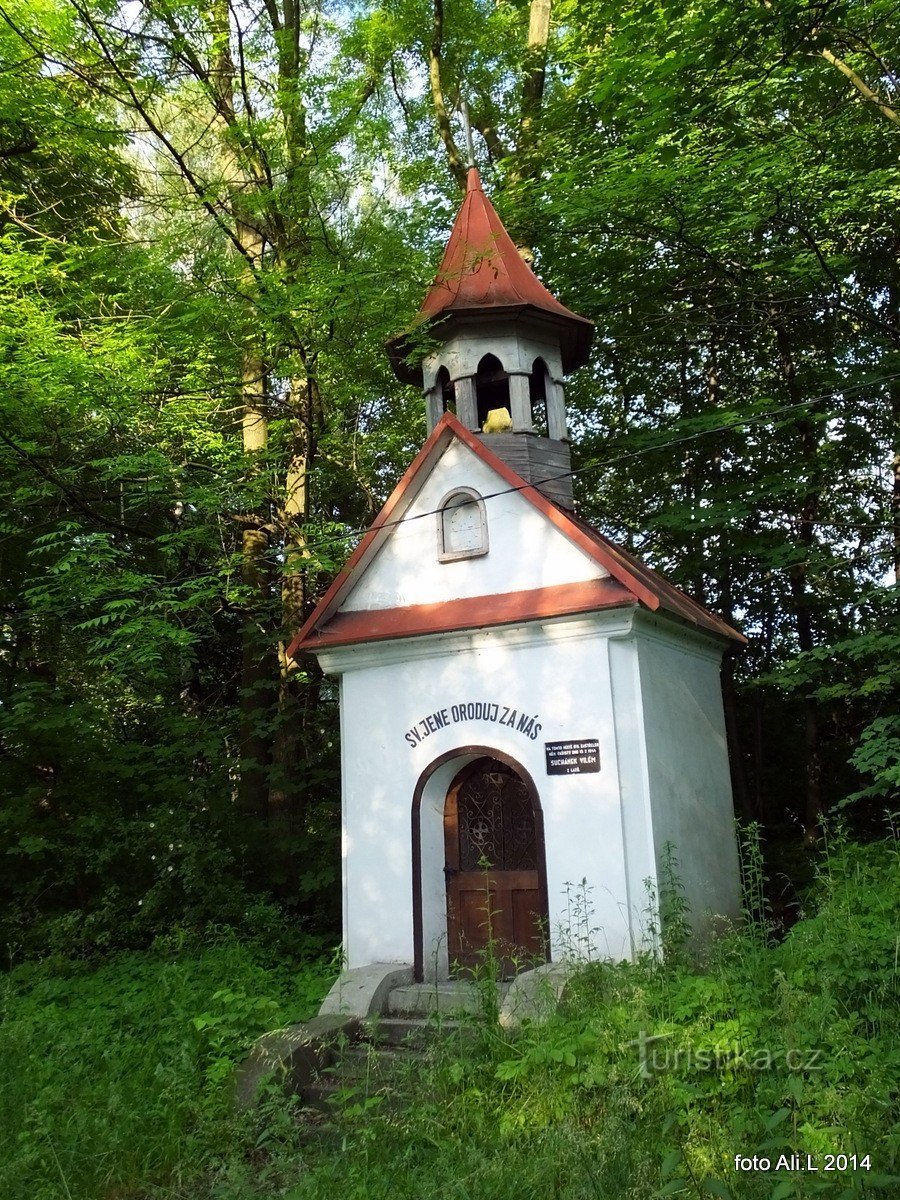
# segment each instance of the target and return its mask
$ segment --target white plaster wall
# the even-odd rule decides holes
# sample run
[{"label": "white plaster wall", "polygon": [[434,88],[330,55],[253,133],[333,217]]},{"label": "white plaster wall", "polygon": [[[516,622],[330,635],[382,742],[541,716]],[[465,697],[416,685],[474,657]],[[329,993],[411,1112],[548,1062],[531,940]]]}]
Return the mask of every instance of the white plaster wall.
[{"label": "white plaster wall", "polygon": [[[630,955],[633,937],[620,802],[620,774],[607,637],[628,618],[614,613],[567,621],[334,651],[322,659],[327,670],[343,671],[342,698],[345,926],[345,949],[350,967],[377,961],[413,961],[411,812],[414,790],[421,775],[439,756],[467,745],[481,745],[507,754],[530,773],[539,791],[544,818],[552,957],[561,958],[572,938],[590,931],[591,954],[618,959]],[[468,760],[441,768],[422,803],[424,960],[446,970],[442,819],[443,797],[453,775]],[[536,739],[494,721],[462,719],[410,742],[405,735],[425,716],[470,701],[493,702],[527,714],[542,725]],[[585,738],[599,739],[601,772],[568,776],[546,775],[544,742]],[[571,928],[571,913],[567,911],[566,884],[578,885],[585,879],[590,909],[582,928]]]},{"label": "white plaster wall", "polygon": [[521,323],[493,322],[487,330],[483,324],[460,328],[436,351],[425,359],[423,366],[423,385],[426,390],[433,386],[441,366],[446,367],[451,379],[474,375],[481,360],[486,354],[492,354],[499,359],[506,372],[530,373],[535,359],[541,356],[547,365],[552,379],[558,382],[563,381],[559,336],[557,331]]},{"label": "white plaster wall", "polygon": [[645,746],[646,740],[641,694],[637,639],[630,635],[609,640],[610,675],[616,703],[614,717],[621,802],[622,837],[626,869],[627,904],[630,916],[631,948],[632,956],[644,951],[656,952],[658,948],[655,932],[658,924],[656,907],[651,894],[657,891],[655,853],[648,764]]},{"label": "white plaster wall", "polygon": [[739,912],[739,872],[720,676],[720,651],[702,646],[693,636],[646,617],[636,622],[642,717],[645,731],[648,779],[655,853],[659,864],[666,842],[672,842],[679,862],[678,872],[690,909],[689,918],[696,941],[703,940],[718,915],[737,916]]},{"label": "white plaster wall", "polygon": [[[503,480],[462,443],[453,440],[404,514],[341,607],[343,611],[364,611],[414,605],[518,591],[601,578],[609,574],[561,533],[547,518],[516,492],[506,492]],[[442,563],[438,561],[438,518],[435,512],[449,491],[457,487],[473,488],[485,497],[489,550],[488,555]]]}]

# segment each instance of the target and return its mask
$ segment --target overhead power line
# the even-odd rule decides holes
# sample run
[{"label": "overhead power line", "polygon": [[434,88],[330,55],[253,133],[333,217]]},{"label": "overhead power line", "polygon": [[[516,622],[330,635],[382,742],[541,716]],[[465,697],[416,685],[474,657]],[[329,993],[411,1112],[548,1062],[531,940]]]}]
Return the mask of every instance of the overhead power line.
[{"label": "overhead power line", "polygon": [[[569,471],[557,473],[534,482],[503,488],[480,496],[483,502],[571,477],[582,476],[594,471],[619,465],[671,447],[691,442],[712,434],[727,432],[764,421],[788,412],[811,407],[828,399],[869,388],[900,378],[900,371],[815,396],[728,422],[657,442],[651,445],[610,458],[598,459]],[[358,527],[306,544],[306,550],[311,551],[364,535],[370,527]],[[438,514],[441,509],[431,509],[383,523],[378,531],[392,528]]]}]

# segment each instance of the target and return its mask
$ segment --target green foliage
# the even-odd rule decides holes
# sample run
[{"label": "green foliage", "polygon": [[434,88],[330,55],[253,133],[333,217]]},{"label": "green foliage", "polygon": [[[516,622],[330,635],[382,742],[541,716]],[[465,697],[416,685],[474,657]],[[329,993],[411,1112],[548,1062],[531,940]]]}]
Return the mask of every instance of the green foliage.
[{"label": "green foliage", "polygon": [[[895,1031],[900,1008],[894,919],[898,843],[891,839],[866,847],[836,843],[822,863],[812,918],[799,922],[780,946],[748,929],[726,937],[702,968],[679,960],[584,964],[569,984],[563,1008],[544,1025],[527,1025],[516,1034],[483,1036],[463,1044],[438,1043],[422,1069],[386,1093],[386,1108],[341,1115],[338,1126],[344,1152],[308,1155],[308,1172],[291,1195],[316,1198],[335,1186],[349,1196],[387,1195],[388,1187],[434,1197],[454,1178],[473,1196],[510,1197],[538,1184],[559,1197],[731,1196],[736,1200],[771,1200],[771,1195],[892,1195],[900,1175],[900,1143],[896,1141],[898,1045]],[[826,1153],[871,1154],[871,1169],[824,1174],[735,1172],[733,1156],[811,1155],[821,1167]]]},{"label": "green foliage", "polygon": [[575,410],[582,510],[748,634],[751,646],[738,662],[733,741],[742,817],[814,826],[803,800],[828,806],[855,792],[862,826],[879,813],[877,799],[896,787],[896,733],[883,709],[896,710],[895,633],[885,576],[896,567],[896,517],[892,497],[899,403],[897,310],[896,129],[821,52],[844,56],[876,89],[900,49],[884,8],[848,4],[815,18],[792,5],[734,6],[711,1],[686,7],[595,4],[557,9],[561,71],[549,98],[542,144],[544,174],[537,185],[514,198],[537,208],[544,270],[570,305],[597,320],[595,361],[566,393]]},{"label": "green foliage", "polygon": [[[209,5],[145,6],[123,25],[113,5],[14,2],[0,25],[0,724],[1,939],[33,950],[146,944],[167,927],[233,923],[264,894],[311,927],[337,929],[337,693],[311,669],[278,675],[278,651],[297,620],[279,592],[301,557],[305,608],[323,590],[423,439],[422,400],[393,379],[382,345],[411,319],[431,278],[457,197],[438,145],[426,75],[436,13],[416,0],[306,16],[310,50],[291,59],[266,10],[231,40],[244,75],[226,133],[203,72],[215,39]],[[895,546],[891,466],[899,408],[896,127],[820,53],[829,48],[876,87],[885,86],[899,46],[884,3],[843,5],[815,17],[795,5],[554,6],[543,109],[528,131],[521,124],[530,6],[445,5],[439,47],[447,102],[463,87],[476,127],[476,151],[502,215],[533,243],[542,277],[598,328],[594,360],[567,388],[582,511],[749,635],[728,694],[741,816],[816,831],[816,782],[825,808],[847,801],[858,830],[870,837],[898,783],[896,614],[885,585]],[[265,364],[269,446],[249,463],[239,445],[243,360],[250,349]],[[254,700],[268,816],[235,808],[244,774],[240,706]],[[239,203],[269,236],[251,282],[231,241],[235,212],[227,162],[253,179]],[[241,541],[248,514],[268,530],[261,594],[241,576]],[[309,511],[296,521],[283,514],[289,468],[299,448],[311,451]],[[258,690],[241,684],[242,637],[254,626],[272,675]],[[314,419],[298,421],[290,390],[298,379],[315,383]]]},{"label": "green foliage", "polygon": [[101,965],[57,958],[15,967],[0,983],[0,1052],[5,1066],[0,1084],[0,1187],[4,1197],[43,1200],[70,1195],[74,1197],[145,1196],[168,1187],[185,1172],[213,1172],[229,1154],[232,1138],[253,1140],[258,1134],[253,1121],[232,1116],[229,1075],[256,1037],[274,1027],[311,1016],[331,981],[327,963],[277,958],[268,947],[213,934],[203,950],[171,944],[152,953],[119,955]]},{"label": "green foliage", "polygon": [[[120,955],[99,968],[62,958],[16,967],[4,982],[0,1044],[7,1070],[0,1087],[0,1181],[5,1195],[41,1200],[69,1192],[87,1199],[175,1200],[350,1197],[439,1196],[453,1179],[463,1195],[506,1200],[538,1188],[563,1200],[645,1200],[653,1196],[730,1196],[734,1200],[772,1200],[772,1196],[894,1195],[900,1175],[900,1143],[897,1139],[900,993],[896,959],[895,902],[899,844],[892,838],[864,846],[835,839],[822,857],[809,913],[778,946],[746,929],[722,939],[703,964],[649,958],[633,964],[586,963],[573,975],[560,1010],[546,1022],[503,1033],[490,1010],[473,1015],[479,1036],[447,1035],[387,1078],[374,1072],[340,1098],[324,1124],[273,1092],[252,1115],[230,1113],[228,1071],[262,1030],[309,1015],[328,984],[328,969],[225,938],[199,951],[170,942],[151,955]],[[734,1171],[734,1157],[810,1155],[819,1166],[836,1153],[871,1155],[870,1169],[811,1173]]]},{"label": "green foliage", "polygon": [[[877,1169],[852,1187],[889,1195],[896,1164],[897,991],[895,844],[831,845],[799,922],[779,946],[756,825],[745,836],[746,926],[701,971],[687,962],[688,921],[672,861],[657,905],[663,956],[626,967],[587,962],[559,1016],[512,1039],[496,1030],[495,964],[481,972],[485,1005],[474,1053],[445,1047],[408,1081],[416,1103],[397,1109],[364,1092],[339,1113],[340,1155],[298,1144],[297,1113],[274,1098],[246,1119],[228,1114],[224,1076],[258,1031],[312,1010],[325,978],[318,968],[293,977],[227,936],[238,928],[286,959],[337,926],[337,694],[311,670],[296,670],[257,721],[265,740],[299,728],[303,735],[265,779],[288,799],[271,821],[238,808],[241,632],[252,615],[271,662],[285,631],[280,595],[296,530],[280,514],[298,434],[290,381],[316,381],[310,512],[302,518],[306,600],[324,588],[424,437],[421,399],[392,380],[382,346],[413,314],[432,273],[457,197],[437,140],[423,65],[435,43],[435,8],[404,0],[338,13],[307,9],[292,73],[280,73],[290,39],[255,13],[236,49],[247,72],[227,133],[204,77],[213,8],[189,2],[138,7],[11,0],[0,28],[0,941],[19,955],[76,954],[15,967],[3,981],[2,1193],[47,1198],[445,1195],[598,1197],[815,1195],[835,1181],[738,1178],[727,1167],[733,1152],[878,1150]],[[594,361],[567,389],[582,511],[748,634],[730,704],[744,817],[816,831],[810,785],[872,838],[900,784],[896,603],[885,583],[896,562],[896,512],[892,505],[900,390],[896,123],[851,83],[848,70],[892,101],[900,43],[888,0],[810,7],[795,3],[659,5],[555,4],[544,108],[527,138],[516,118],[528,59],[529,5],[444,5],[440,50],[448,101],[464,83],[482,166],[509,226],[532,239],[543,278],[598,328]],[[271,236],[250,287],[228,237],[235,211],[226,159],[268,166],[238,202]],[[269,447],[248,463],[236,433],[247,348],[266,362]],[[271,529],[263,603],[241,576],[241,535],[248,512]],[[573,958],[593,942],[588,889],[569,889]],[[644,1078],[637,1053],[642,1035],[674,1057]],[[146,132],[148,116],[185,152],[177,163]],[[95,970],[97,949],[156,945],[146,956],[117,956]]]},{"label": "green foliage", "polygon": [[684,893],[684,887],[680,875],[676,848],[672,842],[667,842],[663,845],[660,868],[659,920],[661,935],[661,948],[663,957],[668,963],[673,964],[684,958],[691,937],[690,908]]},{"label": "green foliage", "polygon": [[900,658],[900,623],[898,619],[897,596],[881,589],[868,589],[859,599],[860,618],[850,634],[826,646],[818,647],[791,660],[770,681],[793,693],[807,689],[855,729],[856,743],[849,760],[868,785],[839,800],[839,808],[871,798],[892,800],[900,796],[900,686],[896,665]]}]

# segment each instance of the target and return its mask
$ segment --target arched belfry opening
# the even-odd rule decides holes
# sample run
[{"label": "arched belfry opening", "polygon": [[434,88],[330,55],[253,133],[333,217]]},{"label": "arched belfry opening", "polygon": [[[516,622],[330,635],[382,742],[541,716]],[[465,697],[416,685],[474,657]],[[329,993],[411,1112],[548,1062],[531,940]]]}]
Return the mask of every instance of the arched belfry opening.
[{"label": "arched belfry opening", "polygon": [[445,366],[441,366],[436,377],[435,387],[441,402],[441,412],[448,412],[457,415],[456,392],[454,384],[451,380],[449,372]]},{"label": "arched belfry opening", "polygon": [[534,360],[528,381],[532,428],[538,435],[546,437],[548,433],[547,402],[550,388],[550,381],[549,370],[543,358],[539,357]]},{"label": "arched belfry opening", "polygon": [[510,413],[510,389],[509,376],[499,359],[490,353],[483,356],[478,365],[475,381],[478,426],[481,428],[492,410],[504,408]]}]

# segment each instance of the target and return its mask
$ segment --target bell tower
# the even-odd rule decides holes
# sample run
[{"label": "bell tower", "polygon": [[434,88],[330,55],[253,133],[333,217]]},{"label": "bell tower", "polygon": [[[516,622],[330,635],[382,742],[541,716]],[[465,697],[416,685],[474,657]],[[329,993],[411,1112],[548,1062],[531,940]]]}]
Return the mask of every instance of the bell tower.
[{"label": "bell tower", "polygon": [[468,170],[466,197],[455,221],[438,273],[411,328],[387,344],[395,374],[404,382],[422,384],[430,434],[445,411],[452,411],[467,430],[485,439],[491,450],[527,481],[563,508],[573,508],[571,470],[563,382],[566,375],[587,362],[594,324],[563,306],[539,281],[517,249],[483,189],[477,168]]}]

